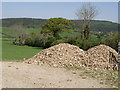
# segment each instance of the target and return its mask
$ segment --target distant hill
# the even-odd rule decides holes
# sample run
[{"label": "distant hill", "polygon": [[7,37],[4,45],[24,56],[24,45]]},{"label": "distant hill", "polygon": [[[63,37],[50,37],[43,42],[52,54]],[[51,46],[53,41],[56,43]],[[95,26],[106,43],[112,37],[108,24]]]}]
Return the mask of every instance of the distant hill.
[{"label": "distant hill", "polygon": [[[118,31],[118,25],[119,24],[108,21],[105,21],[93,20],[91,23],[91,30],[94,31],[107,32],[114,32]],[[78,20],[72,20],[75,24],[75,28],[80,28],[82,24],[82,21]]]},{"label": "distant hill", "polygon": [[[38,28],[42,26],[47,19],[42,19],[28,18],[5,18],[7,19],[2,19],[2,26],[5,27],[10,27],[14,25],[20,25],[27,28]],[[92,21],[91,30],[94,31],[109,32],[113,32],[118,31],[118,25],[119,24],[108,21],[102,21],[94,20]],[[76,29],[79,29],[81,27],[82,23],[82,21],[78,20],[70,20],[73,21],[75,24],[74,28]]]},{"label": "distant hill", "polygon": [[30,28],[34,28],[41,27],[41,25],[45,22],[43,21],[47,21],[44,19],[40,19],[26,18],[8,18],[6,19],[2,19],[2,26],[5,27],[9,27],[15,25],[15,24],[20,25],[24,27]]}]

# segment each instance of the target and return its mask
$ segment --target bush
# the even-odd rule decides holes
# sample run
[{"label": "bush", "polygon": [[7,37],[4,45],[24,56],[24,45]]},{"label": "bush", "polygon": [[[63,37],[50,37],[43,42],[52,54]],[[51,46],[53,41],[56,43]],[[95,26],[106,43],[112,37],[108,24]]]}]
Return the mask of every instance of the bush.
[{"label": "bush", "polygon": [[30,33],[26,39],[25,40],[25,45],[31,46],[35,46],[35,45],[34,42],[35,44],[35,40],[36,34],[34,33]]},{"label": "bush", "polygon": [[24,34],[23,36],[23,34],[15,38],[15,41],[14,39],[13,44],[22,46],[26,43],[25,42],[27,36]]},{"label": "bush", "polygon": [[85,50],[86,50],[92,47],[92,42],[89,41],[91,40],[83,39],[79,39],[79,37],[76,41],[76,45],[81,48]]},{"label": "bush", "polygon": [[76,43],[77,37],[75,37],[69,38],[71,37],[65,39],[65,40],[67,43],[75,45]]},{"label": "bush", "polygon": [[34,45],[35,40],[31,38],[27,38],[25,41],[25,45],[31,46],[35,46]]},{"label": "bush", "polygon": [[42,39],[43,44],[43,48],[47,48],[51,46],[51,45],[56,39],[53,35],[49,34],[47,35],[45,35]]},{"label": "bush", "polygon": [[77,37],[73,37],[75,38],[70,38],[66,39],[66,41],[67,43],[75,45],[81,48],[82,49],[86,50],[91,47],[91,45],[92,43],[88,40]]},{"label": "bush", "polygon": [[115,33],[109,36],[105,39],[104,44],[105,44],[113,48],[117,51],[118,51],[118,43],[120,40],[120,36],[119,38],[120,34],[119,33]]},{"label": "bush", "polygon": [[55,41],[55,37],[53,35],[49,34],[44,34],[38,33],[40,34],[36,34],[33,38],[33,36],[31,36],[25,40],[25,45],[33,46],[37,47],[41,47],[46,48],[50,47],[53,42]]},{"label": "bush", "polygon": [[51,46],[56,45],[61,43],[65,43],[67,41],[60,39],[62,40],[55,40],[51,45]]}]

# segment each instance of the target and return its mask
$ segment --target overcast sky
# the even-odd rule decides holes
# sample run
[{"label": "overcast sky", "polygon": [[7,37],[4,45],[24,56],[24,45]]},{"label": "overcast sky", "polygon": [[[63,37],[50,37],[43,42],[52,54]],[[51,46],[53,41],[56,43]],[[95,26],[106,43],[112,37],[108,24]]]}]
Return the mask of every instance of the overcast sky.
[{"label": "overcast sky", "polygon": [[[77,19],[76,15],[75,14],[76,10],[80,8],[81,7],[83,3],[81,2],[3,2],[2,5],[2,18],[24,18],[22,17],[27,18],[40,18],[47,19],[55,17],[61,17],[69,19]],[[115,22],[118,22],[118,3],[116,2],[92,2],[93,5],[98,9],[99,13],[99,15],[94,19],[99,20],[103,20]]]}]

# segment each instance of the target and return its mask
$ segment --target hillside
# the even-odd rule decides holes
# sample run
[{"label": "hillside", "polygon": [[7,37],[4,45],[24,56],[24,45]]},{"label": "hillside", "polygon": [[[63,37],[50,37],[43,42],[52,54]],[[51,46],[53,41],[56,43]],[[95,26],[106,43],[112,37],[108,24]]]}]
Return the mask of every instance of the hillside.
[{"label": "hillside", "polygon": [[5,27],[9,27],[15,25],[15,24],[20,25],[27,28],[36,28],[34,27],[38,28],[36,27],[42,27],[40,26],[44,23],[45,19],[39,19],[25,18],[9,18],[7,19],[2,19],[2,26]]},{"label": "hillside", "polygon": [[[107,32],[113,32],[118,31],[118,25],[119,24],[108,21],[105,21],[93,20],[91,23],[91,30],[94,31]],[[81,24],[82,26],[82,21],[76,20],[72,20],[75,24],[75,28],[80,28]]]},{"label": "hillside", "polygon": [[[42,19],[28,18],[10,18],[6,19],[2,19],[2,26],[5,27],[10,27],[16,25],[20,25],[27,28],[39,28],[43,25],[46,20],[47,19]],[[109,32],[119,31],[118,30],[118,25],[119,24],[108,21],[101,21],[96,20],[92,21],[92,23],[91,28],[92,26],[91,30],[94,31]],[[81,27],[82,21],[76,20],[70,20],[73,21],[75,24],[74,28],[77,29],[79,29]]]}]

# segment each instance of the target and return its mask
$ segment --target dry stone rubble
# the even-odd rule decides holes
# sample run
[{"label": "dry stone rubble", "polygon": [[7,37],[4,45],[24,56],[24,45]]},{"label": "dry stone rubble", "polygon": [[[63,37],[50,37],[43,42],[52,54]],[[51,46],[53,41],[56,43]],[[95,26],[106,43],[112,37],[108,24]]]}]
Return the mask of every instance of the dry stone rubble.
[{"label": "dry stone rubble", "polygon": [[76,46],[66,43],[61,43],[63,44],[59,44],[51,47],[44,50],[43,50],[31,58],[24,61],[24,63],[34,64],[41,65],[46,65],[56,67],[66,67],[75,66],[79,67],[77,66],[87,67],[93,69],[113,69],[117,68],[117,60],[118,54],[115,50],[108,46],[104,45],[102,45],[96,46],[86,51],[83,50]]}]

